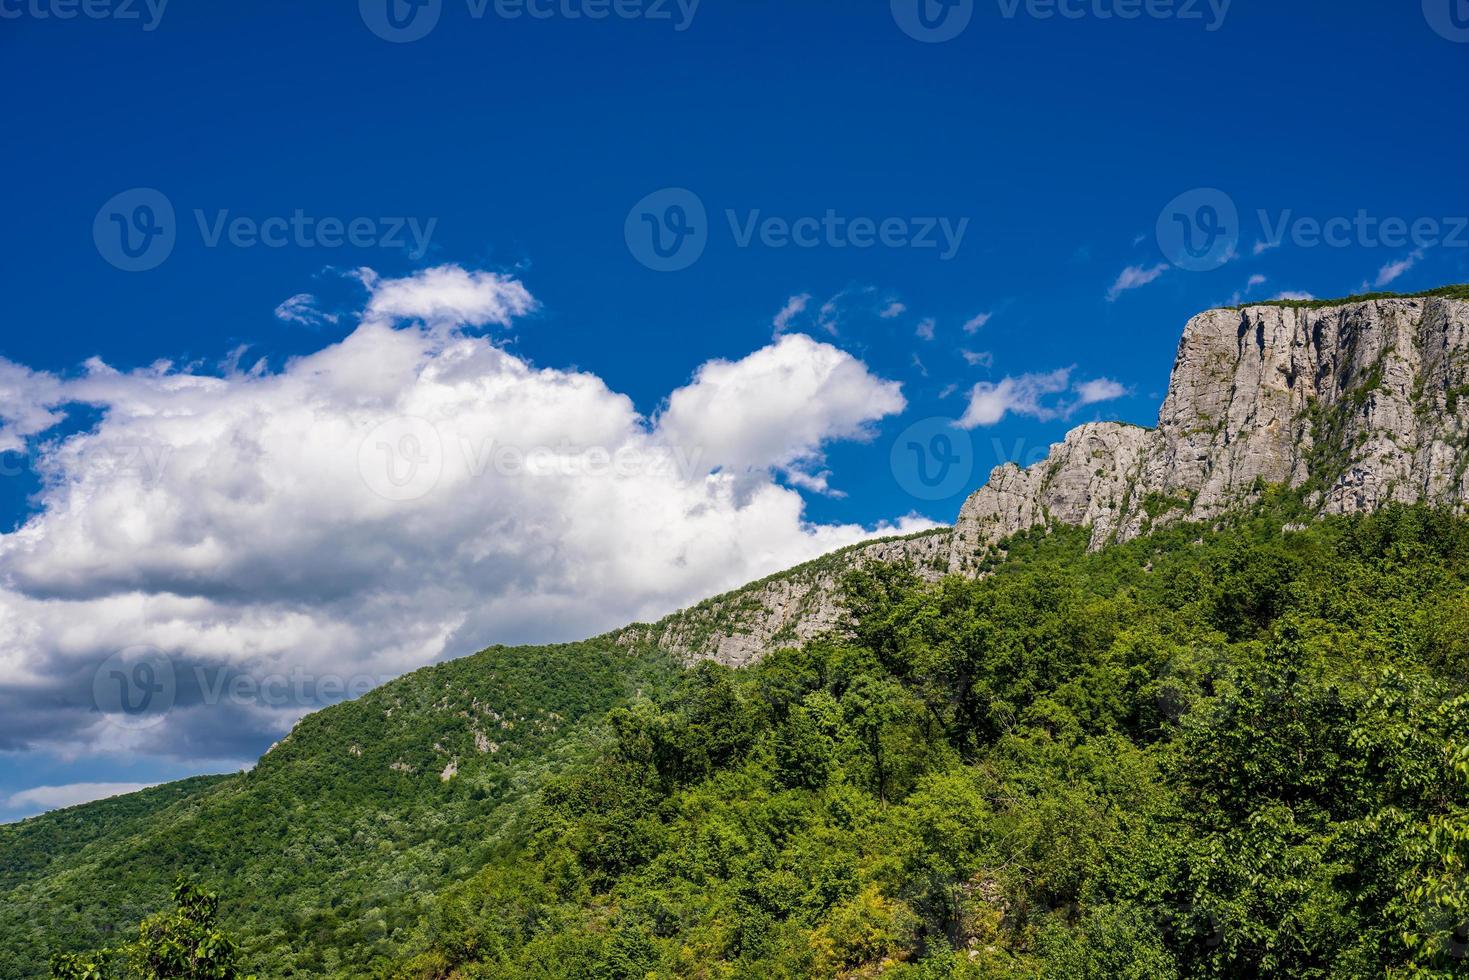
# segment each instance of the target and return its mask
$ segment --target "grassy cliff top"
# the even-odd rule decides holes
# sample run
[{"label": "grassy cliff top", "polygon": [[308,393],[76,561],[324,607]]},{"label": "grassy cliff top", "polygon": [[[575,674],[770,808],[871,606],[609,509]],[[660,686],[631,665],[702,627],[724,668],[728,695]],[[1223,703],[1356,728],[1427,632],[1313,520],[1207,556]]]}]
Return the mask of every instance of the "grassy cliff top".
[{"label": "grassy cliff top", "polygon": [[1414,293],[1399,293],[1387,291],[1366,293],[1333,299],[1282,299],[1245,303],[1224,308],[1238,310],[1253,307],[1277,307],[1307,309],[1313,309],[1344,305],[1354,303],[1390,299],[1405,299],[1439,297],[1465,300],[1469,300],[1469,284],[1458,284],[1440,287],[1430,290]]}]

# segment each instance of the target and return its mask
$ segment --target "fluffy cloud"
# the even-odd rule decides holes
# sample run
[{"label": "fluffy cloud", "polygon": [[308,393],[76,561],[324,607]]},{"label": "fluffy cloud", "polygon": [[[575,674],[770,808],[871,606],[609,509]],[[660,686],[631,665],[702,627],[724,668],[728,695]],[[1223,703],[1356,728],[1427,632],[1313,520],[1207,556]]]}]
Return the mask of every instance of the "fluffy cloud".
[{"label": "fluffy cloud", "polygon": [[1043,421],[1069,417],[1079,407],[1115,399],[1127,394],[1127,389],[1118,382],[1105,378],[1073,383],[1071,377],[1074,369],[1068,367],[1045,373],[1031,373],[1005,378],[998,382],[980,382],[971,389],[969,403],[964,414],[957,423],[961,428],[970,429],[998,424],[1007,414],[1026,415]]},{"label": "fluffy cloud", "polygon": [[807,486],[825,488],[824,479],[810,470],[821,461],[821,444],[834,439],[866,439],[873,420],[901,412],[906,405],[898,383],[876,379],[859,360],[831,346],[795,333],[738,361],[713,360],[700,368],[691,384],[674,392],[657,423],[657,434],[710,466],[735,476],[780,469]]},{"label": "fluffy cloud", "polygon": [[54,408],[61,399],[61,385],[57,379],[49,375],[38,373],[0,357],[0,452],[20,451],[25,448],[27,437],[46,430],[61,421],[64,416]]},{"label": "fluffy cloud", "polygon": [[372,270],[359,270],[358,276],[372,293],[365,317],[380,320],[411,319],[433,324],[480,326],[490,324],[509,325],[511,318],[532,312],[538,305],[526,288],[518,280],[496,273],[466,270],[457,266],[441,266],[422,271],[408,278],[380,281]]},{"label": "fluffy cloud", "polygon": [[1123,270],[1108,292],[1107,297],[1109,302],[1116,301],[1123,292],[1143,287],[1151,283],[1157,279],[1171,267],[1165,262],[1151,267],[1135,266],[1130,266]]},{"label": "fluffy cloud", "polygon": [[[41,749],[60,754],[153,752],[197,759],[247,759],[325,696],[495,642],[569,640],[663,613],[871,535],[928,526],[915,520],[873,528],[809,523],[800,493],[775,481],[782,470],[798,485],[823,489],[822,446],[834,439],[866,438],[874,421],[905,407],[898,385],[875,377],[855,357],[803,335],[788,335],[740,360],[707,362],[652,421],[595,375],[532,365],[462,325],[504,325],[537,305],[521,282],[447,266],[388,281],[363,271],[370,294],[361,322],[348,337],[280,368],[202,374],[166,366],[121,373],[97,361],[69,380],[0,364],[0,414],[12,441],[43,431],[67,403],[90,405],[101,419],[87,431],[31,443],[43,484],[38,511],[13,533],[0,535],[0,750]],[[171,710],[153,727],[118,727],[93,707],[100,666],[123,647],[154,651],[172,669]],[[275,695],[220,696],[226,681],[280,677]],[[133,650],[119,668],[126,674],[143,655]]]},{"label": "fluffy cloud", "polygon": [[1080,383],[1075,386],[1076,402],[1078,407],[1112,400],[1125,396],[1128,392],[1127,388],[1117,381],[1106,378],[1099,378]]}]

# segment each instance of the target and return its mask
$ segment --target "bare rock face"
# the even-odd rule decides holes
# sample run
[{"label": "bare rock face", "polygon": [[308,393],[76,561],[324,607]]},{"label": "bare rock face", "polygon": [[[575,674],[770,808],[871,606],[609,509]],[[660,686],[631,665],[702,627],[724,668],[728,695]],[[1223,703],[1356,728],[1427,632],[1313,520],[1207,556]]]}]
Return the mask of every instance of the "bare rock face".
[{"label": "bare rock face", "polygon": [[1047,459],[1023,470],[1010,462],[993,471],[988,482],[965,501],[956,524],[950,559],[952,572],[970,572],[976,558],[996,542],[1018,531],[1053,521],[1093,528],[1094,539],[1106,540],[1130,511],[1130,489],[1135,486],[1154,432],[1121,423],[1104,422],[1085,425],[1070,432],[1062,443],[1053,446]]},{"label": "bare rock face", "polygon": [[1270,484],[1304,487],[1322,514],[1364,512],[1387,503],[1425,501],[1462,508],[1469,499],[1465,445],[1469,427],[1469,302],[1430,297],[1370,300],[1314,309],[1264,306],[1206,312],[1192,319],[1185,328],[1156,430],[1140,430],[1112,423],[1086,425],[1068,434],[1047,459],[1022,471],[1010,464],[994,471],[989,482],[966,501],[956,526],[953,566],[961,571],[973,554],[1018,531],[1052,520],[1092,528],[1092,547],[1137,536],[1150,526],[1183,519],[1207,519],[1255,498]]},{"label": "bare rock face", "polygon": [[712,659],[729,666],[746,666],[770,650],[802,644],[832,630],[839,624],[842,612],[838,598],[841,580],[848,571],[870,562],[908,562],[923,578],[936,579],[949,571],[951,536],[948,528],[904,538],[885,539],[851,547],[673,614],[656,624],[631,626],[614,635],[616,641],[628,646],[647,642],[689,660]]},{"label": "bare rock face", "polygon": [[1042,461],[1027,468],[1004,464],[963,505],[954,527],[850,548],[675,614],[655,625],[630,627],[613,636],[621,644],[652,643],[690,660],[708,658],[739,667],[780,646],[797,645],[829,631],[840,622],[839,581],[848,570],[870,561],[905,561],[930,580],[945,574],[976,575],[994,545],[1018,532],[1053,522],[1089,528],[1091,548],[1132,538],[1172,521],[1209,519],[1255,499],[1272,484],[1300,488],[1320,514],[1363,513],[1390,502],[1428,501],[1464,510],[1469,498],[1469,301],[1440,297],[1406,297],[1348,302],[1314,309],[1269,306],[1213,310],[1194,317],[1185,327],[1156,429],[1105,421],[1075,428]]}]

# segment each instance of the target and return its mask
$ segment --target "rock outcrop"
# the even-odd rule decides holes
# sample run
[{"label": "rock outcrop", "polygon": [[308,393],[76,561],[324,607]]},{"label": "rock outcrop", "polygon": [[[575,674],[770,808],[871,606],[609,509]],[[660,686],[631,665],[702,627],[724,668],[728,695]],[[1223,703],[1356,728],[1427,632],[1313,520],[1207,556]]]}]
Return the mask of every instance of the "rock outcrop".
[{"label": "rock outcrop", "polygon": [[652,624],[631,625],[613,635],[614,640],[625,645],[652,644],[688,660],[713,659],[730,666],[746,666],[770,650],[785,646],[797,646],[833,629],[842,614],[837,598],[841,579],[850,570],[869,562],[909,562],[922,577],[935,580],[948,572],[952,540],[949,528],[941,528],[911,536],[879,540],[847,548],[706,601]]},{"label": "rock outcrop", "polygon": [[1469,417],[1469,301],[1429,296],[1367,300],[1323,307],[1267,305],[1210,311],[1193,318],[1185,328],[1156,430],[1145,430],[1116,423],[1096,423],[1073,430],[1043,461],[1025,469],[1004,465],[965,503],[955,528],[954,567],[1010,534],[1051,520],[1090,527],[1092,547],[1137,536],[1149,527],[1172,521],[1208,519],[1252,500],[1271,484],[1302,488],[1309,504],[1325,515],[1368,511],[1389,502],[1427,501],[1462,509],[1469,499],[1465,448]]},{"label": "rock outcrop", "polygon": [[1255,500],[1270,486],[1296,487],[1319,514],[1363,513],[1390,502],[1426,501],[1463,510],[1469,502],[1469,289],[1454,287],[1450,294],[1376,298],[1325,305],[1264,305],[1208,311],[1189,320],[1180,343],[1156,429],[1113,422],[1090,423],[1075,429],[1033,466],[1002,465],[964,502],[954,527],[850,548],[677,613],[657,624],[630,627],[614,635],[618,643],[653,643],[687,659],[710,658],[739,667],[777,646],[799,644],[828,630],[839,620],[838,585],[846,570],[869,561],[908,561],[924,576],[977,574],[993,547],[1017,532],[1054,522],[1089,528],[1093,549],[1181,520],[1207,520]]}]

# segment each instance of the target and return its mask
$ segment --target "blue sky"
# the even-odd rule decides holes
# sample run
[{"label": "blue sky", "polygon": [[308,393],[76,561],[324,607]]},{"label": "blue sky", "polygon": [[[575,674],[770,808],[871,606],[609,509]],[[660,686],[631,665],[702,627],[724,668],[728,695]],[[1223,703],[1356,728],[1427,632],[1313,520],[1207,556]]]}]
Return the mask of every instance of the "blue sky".
[{"label": "blue sky", "polygon": [[[512,316],[481,310],[471,332],[525,365],[597,378],[649,420],[710,361],[742,365],[782,334],[812,338],[767,357],[815,358],[852,381],[812,431],[821,458],[738,457],[802,500],[801,523],[872,528],[907,516],[947,522],[992,465],[1032,460],[1071,426],[1095,417],[1153,422],[1184,320],[1210,305],[1293,292],[1336,297],[1380,284],[1403,291],[1469,280],[1464,169],[1469,137],[1459,119],[1469,46],[1448,2],[1155,3],[1126,20],[1127,0],[1050,5],[993,0],[927,7],[932,43],[907,3],[626,1],[598,20],[596,0],[520,5],[443,0],[425,37],[396,43],[377,3],[148,5],[94,0],[96,17],[70,16],[65,0],[0,0],[0,73],[7,99],[0,358],[24,369],[0,404],[87,377],[89,358],[130,379],[162,359],[190,378],[224,376],[260,362],[267,375],[346,340],[388,287],[435,267],[503,277],[465,281],[505,302],[512,281],[534,298]],[[204,730],[235,723],[201,708],[170,746],[139,741],[121,752],[29,716],[0,735],[0,820],[94,793],[34,788],[152,781],[246,763],[274,738],[275,715],[226,745]],[[65,420],[19,437],[0,475],[0,526],[10,532],[47,511],[37,467],[65,474],[58,447],[134,395],[109,391],[64,404],[38,399]],[[910,424],[967,417],[973,476],[932,500],[891,464],[893,444]],[[146,585],[57,546],[43,569],[7,567],[8,585],[40,603],[74,590],[158,597],[190,594],[177,567]],[[564,638],[511,617],[438,630],[439,646],[416,639],[370,669],[383,677],[484,641]],[[12,651],[8,697],[72,710],[86,659],[57,645],[41,672]],[[152,269],[124,271],[114,223],[166,219],[157,202],[173,210],[171,250]],[[638,229],[674,231],[673,205],[693,202],[701,252],[659,272]],[[671,585],[605,608],[608,617],[684,598]],[[1314,243],[1308,221],[1353,223],[1335,244]],[[897,381],[902,401],[863,417],[846,399],[888,399]],[[169,648],[166,656],[225,665],[227,653]],[[1212,253],[1188,257],[1175,212]],[[713,413],[726,404],[712,387],[686,401]],[[356,223],[358,244],[334,242],[330,222]],[[250,590],[245,572],[200,594]],[[1400,242],[1380,224],[1392,218],[1418,229]],[[278,248],[251,237],[297,224]],[[350,569],[320,609],[352,592]],[[1278,247],[1258,247],[1283,220],[1289,233]],[[780,222],[806,229],[803,244],[789,242]],[[600,623],[551,615],[569,630]]]}]

